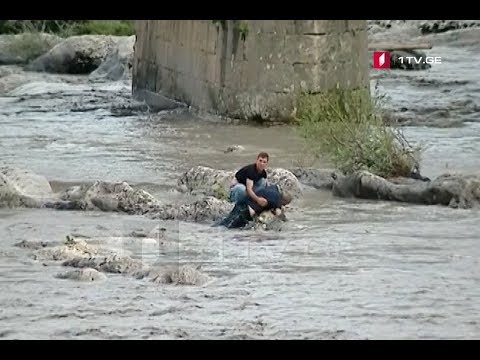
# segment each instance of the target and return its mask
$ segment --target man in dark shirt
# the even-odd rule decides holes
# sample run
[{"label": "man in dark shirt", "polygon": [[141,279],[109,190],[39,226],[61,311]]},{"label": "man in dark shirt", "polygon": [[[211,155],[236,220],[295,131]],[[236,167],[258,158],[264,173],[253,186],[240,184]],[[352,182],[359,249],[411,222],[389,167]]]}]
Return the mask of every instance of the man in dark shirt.
[{"label": "man in dark shirt", "polygon": [[245,166],[236,172],[234,182],[231,187],[230,192],[230,201],[236,203],[244,203],[251,200],[260,206],[263,207],[267,205],[267,200],[264,198],[256,194],[259,190],[267,185],[267,176],[266,169],[268,164],[269,156],[266,152],[262,152],[257,155],[256,163]]}]

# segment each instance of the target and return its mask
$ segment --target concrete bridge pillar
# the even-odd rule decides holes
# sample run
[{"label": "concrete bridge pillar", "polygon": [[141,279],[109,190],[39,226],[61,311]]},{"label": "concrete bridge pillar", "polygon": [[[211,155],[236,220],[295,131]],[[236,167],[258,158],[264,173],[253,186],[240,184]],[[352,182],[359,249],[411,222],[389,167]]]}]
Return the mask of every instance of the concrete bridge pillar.
[{"label": "concrete bridge pillar", "polygon": [[136,40],[133,70],[133,94],[153,105],[166,98],[182,102],[204,111],[225,116],[244,119],[261,118],[265,120],[284,121],[290,119],[295,110],[296,99],[300,93],[306,91],[317,92],[337,87],[342,89],[368,88],[369,76],[366,20],[146,20],[136,21]]}]

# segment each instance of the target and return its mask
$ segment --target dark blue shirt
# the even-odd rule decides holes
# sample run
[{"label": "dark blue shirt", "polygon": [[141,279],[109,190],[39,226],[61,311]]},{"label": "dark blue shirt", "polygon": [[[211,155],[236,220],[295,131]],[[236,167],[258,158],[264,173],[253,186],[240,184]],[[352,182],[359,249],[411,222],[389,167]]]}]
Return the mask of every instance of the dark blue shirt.
[{"label": "dark blue shirt", "polygon": [[263,211],[282,207],[281,206],[281,194],[279,190],[277,185],[268,185],[265,187],[260,189],[255,192],[257,196],[265,198],[268,202],[266,206],[262,208],[260,205],[253,200],[249,198],[247,204],[254,210],[256,214],[260,214]]}]

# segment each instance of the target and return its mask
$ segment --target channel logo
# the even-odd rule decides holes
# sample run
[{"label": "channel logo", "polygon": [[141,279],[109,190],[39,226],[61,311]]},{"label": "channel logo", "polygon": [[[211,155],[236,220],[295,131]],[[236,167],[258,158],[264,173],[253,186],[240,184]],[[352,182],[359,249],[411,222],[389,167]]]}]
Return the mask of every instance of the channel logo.
[{"label": "channel logo", "polygon": [[373,68],[385,69],[389,69],[390,67],[390,52],[374,52],[373,55]]}]

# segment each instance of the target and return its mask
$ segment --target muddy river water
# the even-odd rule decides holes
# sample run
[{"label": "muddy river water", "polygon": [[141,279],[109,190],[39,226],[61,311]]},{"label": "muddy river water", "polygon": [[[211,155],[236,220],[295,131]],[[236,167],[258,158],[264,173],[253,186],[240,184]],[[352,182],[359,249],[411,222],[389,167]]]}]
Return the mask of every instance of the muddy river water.
[{"label": "muddy river water", "polygon": [[[0,209],[0,338],[34,339],[209,339],[467,339],[480,337],[480,211],[336,198],[328,192],[306,188],[281,232],[229,230],[185,222],[151,220],[144,217],[102,212],[65,212],[43,209]],[[130,83],[89,83],[86,78],[72,76],[69,82],[52,75],[20,87],[0,99],[0,151],[2,164],[25,168],[48,177],[55,189],[96,180],[125,181],[142,187],[162,199],[176,202],[178,195],[173,190],[182,172],[197,164],[230,170],[252,161],[260,149],[271,153],[270,167],[291,167],[302,161],[303,147],[293,128],[285,126],[263,127],[227,124],[179,111],[118,116],[105,107],[86,111],[75,111],[102,93],[105,102],[129,96]],[[407,119],[424,119],[424,123],[405,126],[406,137],[427,147],[422,162],[422,173],[433,178],[448,170],[475,174],[480,168],[480,43],[465,48],[444,44],[429,51],[442,58],[442,63],[422,72],[372,70],[372,88],[378,79],[378,88],[390,98],[390,107]],[[107,281],[84,283],[55,278],[62,266],[45,266],[29,257],[29,251],[13,245],[22,240],[59,242],[72,233],[98,239],[126,236],[134,231],[152,233],[157,226],[166,227],[170,246],[123,245],[148,264],[196,264],[211,280],[202,286],[162,285],[122,275],[107,274]],[[243,145],[244,151],[224,153],[231,144]]]}]

